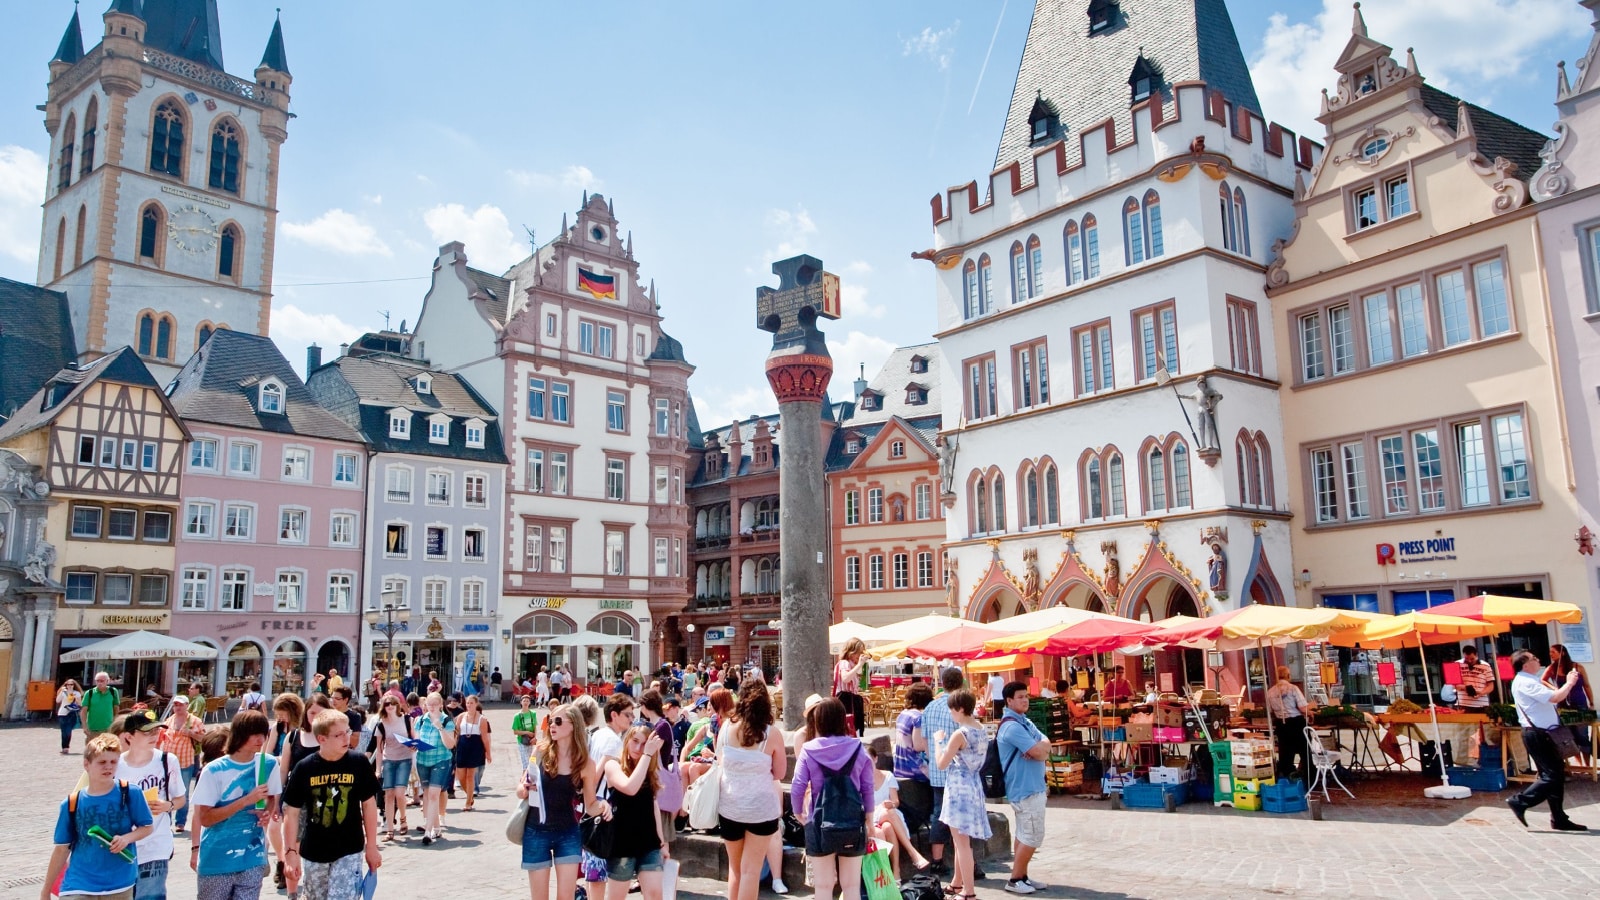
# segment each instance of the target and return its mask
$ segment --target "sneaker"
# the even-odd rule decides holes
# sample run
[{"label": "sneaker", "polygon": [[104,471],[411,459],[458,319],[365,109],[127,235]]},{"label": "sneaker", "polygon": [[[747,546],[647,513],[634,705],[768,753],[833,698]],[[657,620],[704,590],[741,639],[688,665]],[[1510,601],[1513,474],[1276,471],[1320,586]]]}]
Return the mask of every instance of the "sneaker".
[{"label": "sneaker", "polygon": [[1048,886],[1044,884],[1037,882],[1029,877],[1025,877],[1021,880],[1025,882],[1036,891],[1040,891],[1046,889]]},{"label": "sneaker", "polygon": [[789,893],[789,889],[785,882],[780,878],[774,877],[771,882],[771,890],[775,893],[781,895],[785,895]]},{"label": "sneaker", "polygon": [[434,839],[429,835],[425,834],[422,838],[421,843],[424,847],[431,845]]},{"label": "sneaker", "polygon": [[1004,886],[1004,890],[1010,893],[1024,895],[1035,893],[1035,888],[1025,878],[1008,880]]}]

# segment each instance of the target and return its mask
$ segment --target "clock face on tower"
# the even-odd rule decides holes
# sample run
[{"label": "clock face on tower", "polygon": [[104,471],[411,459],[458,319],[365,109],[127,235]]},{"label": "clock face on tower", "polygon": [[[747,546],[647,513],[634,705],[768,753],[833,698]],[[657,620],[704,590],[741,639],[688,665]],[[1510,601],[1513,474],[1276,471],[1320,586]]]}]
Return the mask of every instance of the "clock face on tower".
[{"label": "clock face on tower", "polygon": [[170,217],[168,228],[169,234],[175,245],[181,250],[194,254],[208,252],[216,247],[220,233],[214,220],[208,212],[193,204],[186,204],[174,210]]}]

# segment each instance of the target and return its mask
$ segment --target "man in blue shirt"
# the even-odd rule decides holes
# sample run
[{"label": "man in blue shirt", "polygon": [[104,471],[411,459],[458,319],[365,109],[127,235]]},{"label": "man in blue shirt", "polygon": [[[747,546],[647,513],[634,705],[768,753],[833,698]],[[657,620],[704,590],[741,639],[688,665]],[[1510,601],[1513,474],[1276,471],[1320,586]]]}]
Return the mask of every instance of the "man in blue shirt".
[{"label": "man in blue shirt", "polygon": [[[926,745],[931,748],[935,743],[933,737],[936,733],[953,734],[957,729],[948,705],[948,695],[962,688],[964,681],[962,671],[955,667],[948,667],[939,672],[943,693],[931,701],[924,711],[921,725]],[[930,857],[936,872],[943,872],[945,848],[950,841],[949,829],[941,820],[946,770],[930,765],[928,774],[933,797],[930,827]]]},{"label": "man in blue shirt", "polygon": [[1547,802],[1550,811],[1552,829],[1559,831],[1587,831],[1586,827],[1568,819],[1563,809],[1565,773],[1563,755],[1550,731],[1561,726],[1556,708],[1573,690],[1580,676],[1576,668],[1570,671],[1562,687],[1553,689],[1544,684],[1541,678],[1541,664],[1535,654],[1520,649],[1512,656],[1512,666],[1518,673],[1512,684],[1512,693],[1528,755],[1537,767],[1537,781],[1506,801],[1519,821],[1526,827],[1525,811],[1541,802]]},{"label": "man in blue shirt", "polygon": [[1049,755],[1049,743],[1045,736],[1026,716],[1030,699],[1026,683],[1013,681],[1004,685],[1001,695],[1005,708],[997,730],[1000,759],[1004,771],[1007,799],[1013,809],[1015,824],[1013,866],[1004,890],[1016,894],[1030,894],[1046,886],[1028,878],[1028,865],[1034,853],[1043,844],[1046,801],[1046,761]]}]

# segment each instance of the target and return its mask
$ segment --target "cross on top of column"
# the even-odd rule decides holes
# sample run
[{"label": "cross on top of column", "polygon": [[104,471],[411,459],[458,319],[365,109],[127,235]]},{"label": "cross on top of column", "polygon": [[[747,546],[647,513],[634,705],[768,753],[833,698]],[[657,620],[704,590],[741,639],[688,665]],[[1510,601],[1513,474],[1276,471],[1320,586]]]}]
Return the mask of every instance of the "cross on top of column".
[{"label": "cross on top of column", "polygon": [[826,353],[826,345],[815,324],[818,317],[836,319],[840,317],[840,283],[837,275],[824,271],[822,260],[803,254],[773,263],[772,270],[779,278],[779,288],[757,287],[757,327],[773,334],[773,349],[802,345],[810,352]]}]

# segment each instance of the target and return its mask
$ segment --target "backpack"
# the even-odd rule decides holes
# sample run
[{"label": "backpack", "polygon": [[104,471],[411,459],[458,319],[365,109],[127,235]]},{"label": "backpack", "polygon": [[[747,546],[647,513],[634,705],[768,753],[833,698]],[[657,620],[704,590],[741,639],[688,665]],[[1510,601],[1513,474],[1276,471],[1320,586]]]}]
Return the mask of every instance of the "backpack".
[{"label": "backpack", "polygon": [[[67,797],[69,826],[69,848],[75,848],[78,832],[76,825],[76,810],[81,790],[75,790]],[[118,780],[121,796],[121,810],[127,810],[130,804],[129,795],[129,783],[124,780]]]},{"label": "backpack", "polygon": [[943,900],[944,894],[937,876],[930,873],[924,873],[911,876],[901,884],[900,891],[903,900]]},{"label": "backpack", "polygon": [[823,853],[841,853],[847,855],[859,855],[866,841],[864,800],[852,777],[854,766],[862,751],[859,742],[847,762],[837,771],[817,763],[824,776],[816,802],[815,817],[820,833]]},{"label": "backpack", "polygon": [[1009,759],[1002,765],[1000,759],[1000,730],[1004,728],[1002,722],[987,749],[984,761],[979,772],[985,799],[1003,799],[1007,796],[1006,785],[1006,773],[1019,751],[1013,750]]},{"label": "backpack", "polygon": [[[98,705],[92,701],[103,693],[92,689],[84,692],[83,696],[82,705],[89,713],[93,713],[93,706]],[[113,687],[108,689],[113,710],[113,714],[120,704],[121,700],[120,690]]]}]

